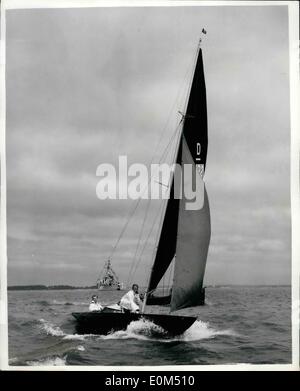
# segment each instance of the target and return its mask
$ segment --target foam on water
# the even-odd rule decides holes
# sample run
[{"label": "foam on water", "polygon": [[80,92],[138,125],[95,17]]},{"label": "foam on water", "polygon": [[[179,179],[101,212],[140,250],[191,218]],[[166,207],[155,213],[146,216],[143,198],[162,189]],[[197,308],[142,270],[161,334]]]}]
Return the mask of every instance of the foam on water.
[{"label": "foam on water", "polygon": [[226,336],[238,336],[234,331],[229,329],[225,330],[217,330],[211,327],[208,322],[205,322],[198,320],[182,335],[174,337],[169,336],[165,330],[159,326],[148,320],[142,319],[131,322],[128,326],[126,330],[121,330],[112,332],[107,335],[83,334],[67,334],[63,332],[60,327],[53,325],[51,322],[40,319],[42,329],[49,335],[56,337],[61,337],[65,340],[84,340],[92,337],[104,340],[128,339],[147,340],[155,340],[163,342],[182,341],[186,342],[212,338],[222,335]]},{"label": "foam on water", "polygon": [[126,330],[121,330],[113,332],[107,335],[100,336],[100,338],[105,340],[112,339],[128,339],[132,338],[142,340],[149,340],[154,337],[161,337],[167,334],[165,330],[153,323],[147,320],[141,319],[140,320],[131,322],[128,326]]},{"label": "foam on water", "polygon": [[88,338],[91,337],[95,337],[95,335],[93,334],[82,334],[84,335],[76,334],[64,334],[63,339],[66,340],[76,340],[83,341]]},{"label": "foam on water", "polygon": [[18,362],[19,358],[18,360],[18,357],[12,357],[14,358],[10,358],[8,361],[9,365],[13,365],[13,364]]},{"label": "foam on water", "polygon": [[53,336],[54,337],[62,337],[62,339],[67,340],[83,340],[89,337],[93,337],[96,335],[92,334],[82,334],[84,335],[76,334],[67,334],[58,326],[56,326],[52,323],[43,319],[39,319],[41,324],[40,326],[43,331],[44,331],[49,335]]},{"label": "foam on water", "polygon": [[200,320],[197,320],[183,335],[181,339],[185,341],[195,341],[203,339],[213,338],[217,336],[223,335],[232,336],[237,336],[237,335],[234,331],[229,329],[227,330],[217,330],[211,327],[210,326],[208,322],[204,322]]},{"label": "foam on water", "polygon": [[49,335],[60,337],[60,336],[64,336],[66,334],[59,328],[61,327],[55,326],[50,322],[43,319],[40,319],[41,324],[41,328]]},{"label": "foam on water", "polygon": [[30,366],[65,366],[66,364],[66,357],[61,358],[59,357],[48,357],[50,358],[45,358],[40,360],[32,361],[27,361],[26,364]]},{"label": "foam on water", "polygon": [[141,320],[131,322],[126,330],[116,331],[104,336],[99,337],[102,339],[127,339],[132,338],[140,340],[156,340],[162,342],[185,341],[185,342],[194,341],[205,339],[213,338],[220,335],[234,336],[238,335],[234,331],[230,330],[217,330],[209,326],[209,323],[203,322],[200,320],[196,321],[185,333],[179,336],[174,337],[170,337],[166,331],[149,320],[145,320],[141,319]]}]

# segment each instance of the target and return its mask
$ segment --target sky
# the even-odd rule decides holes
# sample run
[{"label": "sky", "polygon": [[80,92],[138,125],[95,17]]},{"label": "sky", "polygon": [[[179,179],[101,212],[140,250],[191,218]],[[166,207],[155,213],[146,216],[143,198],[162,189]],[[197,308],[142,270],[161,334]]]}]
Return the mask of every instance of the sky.
[{"label": "sky", "polygon": [[[96,195],[97,178],[95,169],[102,163],[116,164],[120,155],[127,155],[129,163],[143,163],[158,162],[180,119],[179,110],[183,110],[199,38],[203,27],[207,30],[202,45],[207,94],[209,140],[205,180],[210,204],[212,231],[204,284],[289,284],[291,276],[290,178],[289,62],[288,57],[288,19],[287,6],[240,6],[186,7],[127,7],[111,8],[11,10],[6,13],[6,89],[8,284],[54,284],[93,285],[136,202],[131,200],[99,200]],[[147,201],[141,201],[112,258],[113,268],[123,282],[127,282],[133,259],[141,261],[131,279],[144,285],[151,263],[157,234],[154,228],[142,257],[140,251],[160,205],[159,201],[152,202],[142,230]],[[142,231],[141,243],[135,259],[137,242]],[[171,158],[172,150],[170,146],[167,158]]]}]

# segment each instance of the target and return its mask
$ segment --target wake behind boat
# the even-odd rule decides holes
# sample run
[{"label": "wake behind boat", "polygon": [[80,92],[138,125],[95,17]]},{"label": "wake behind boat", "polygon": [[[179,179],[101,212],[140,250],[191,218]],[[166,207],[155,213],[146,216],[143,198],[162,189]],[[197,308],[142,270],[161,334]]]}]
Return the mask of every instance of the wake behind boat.
[{"label": "wake behind boat", "polygon": [[201,46],[198,46],[195,67],[187,106],[184,114],[180,112],[182,116],[178,126],[180,133],[178,138],[174,162],[184,168],[185,165],[190,165],[192,169],[192,179],[184,176],[181,185],[182,189],[188,180],[191,188],[195,189],[195,183],[200,183],[200,187],[196,187],[197,195],[201,201],[200,205],[196,210],[185,207],[191,200],[186,197],[185,191],[181,191],[181,198],[175,198],[175,179],[173,175],[170,185],[170,196],[164,211],[159,230],[159,239],[154,256],[154,260],[145,294],[141,313],[123,312],[119,310],[112,310],[106,307],[101,311],[94,312],[72,313],[77,322],[76,330],[80,333],[106,333],[126,329],[131,322],[142,319],[148,320],[161,327],[167,332],[174,335],[181,334],[186,330],[196,321],[197,317],[172,315],[150,314],[145,313],[145,306],[151,302],[151,294],[156,290],[158,285],[163,278],[172,262],[174,266],[174,274],[171,295],[155,302],[164,301],[170,304],[170,312],[204,304],[204,295],[203,282],[210,239],[210,215],[208,199],[203,178],[206,164],[207,146],[207,120],[206,93]]}]

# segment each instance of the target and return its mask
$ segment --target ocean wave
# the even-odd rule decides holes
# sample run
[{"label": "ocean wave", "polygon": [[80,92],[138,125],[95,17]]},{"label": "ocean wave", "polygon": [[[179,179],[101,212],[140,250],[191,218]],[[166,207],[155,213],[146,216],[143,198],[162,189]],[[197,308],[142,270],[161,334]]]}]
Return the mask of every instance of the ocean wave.
[{"label": "ocean wave", "polygon": [[[12,366],[62,366],[66,365],[67,355],[60,357],[56,355],[52,355],[52,356],[42,358],[30,359],[25,359],[21,357],[14,357],[9,359],[9,365]],[[82,349],[77,349],[80,350]]]},{"label": "ocean wave", "polygon": [[238,334],[232,330],[231,329],[221,330],[217,330],[210,326],[209,322],[204,322],[200,320],[198,320],[183,334],[181,339],[185,341],[194,341],[204,339],[214,338],[214,337],[223,335],[224,336],[237,336]]},{"label": "ocean wave", "polygon": [[26,361],[26,365],[31,366],[65,366],[66,364],[66,356],[62,358],[60,357],[51,357],[40,359],[41,360]]},{"label": "ocean wave", "polygon": [[117,331],[109,334],[100,336],[101,339],[128,339],[132,338],[140,340],[154,340],[161,342],[167,342],[182,341],[187,342],[213,338],[220,335],[229,336],[238,336],[233,330],[217,330],[211,327],[208,322],[202,322],[201,320],[197,320],[185,333],[179,336],[172,337],[162,328],[148,320],[140,319],[140,320],[131,322],[128,326],[126,330]]},{"label": "ocean wave", "polygon": [[40,324],[41,329],[45,331],[48,335],[59,337],[64,336],[65,334],[60,328],[59,326],[56,326],[52,324],[52,323],[43,319],[38,320],[40,321],[41,325]]},{"label": "ocean wave", "polygon": [[82,341],[88,338],[95,337],[97,337],[97,335],[93,334],[64,334],[63,339],[66,340],[78,340]]},{"label": "ocean wave", "polygon": [[231,329],[219,330],[211,327],[209,323],[198,320],[183,334],[175,337],[169,335],[164,329],[150,321],[149,320],[141,319],[131,322],[125,330],[112,331],[112,332],[106,335],[88,334],[67,334],[59,327],[50,322],[43,319],[40,319],[42,329],[49,335],[56,337],[60,337],[65,340],[76,340],[83,341],[86,339],[92,338],[106,340],[127,339],[150,340],[154,340],[162,342],[170,342],[179,341],[190,342],[205,339],[210,339],[219,336],[238,336],[238,334]]},{"label": "ocean wave", "polygon": [[142,340],[149,340],[154,337],[158,337],[167,336],[167,332],[159,326],[148,320],[142,319],[136,321],[132,321],[128,326],[126,330],[113,331],[107,335],[102,335],[98,337],[105,340],[114,339],[130,339],[132,338]]},{"label": "ocean wave", "polygon": [[87,302],[78,302],[60,301],[54,299],[52,302],[52,305],[64,305],[68,306],[73,305],[83,305],[87,306],[90,304]]},{"label": "ocean wave", "polygon": [[50,335],[54,337],[62,337],[62,339],[67,340],[84,340],[84,339],[97,336],[98,335],[90,334],[68,334],[63,331],[60,327],[55,325],[49,321],[42,319],[39,320],[40,324],[40,328],[48,334],[46,335]]},{"label": "ocean wave", "polygon": [[49,306],[52,304],[45,300],[38,300],[32,303],[37,304],[43,306]]},{"label": "ocean wave", "polygon": [[10,358],[8,361],[8,364],[11,365],[12,365],[18,362],[19,360],[19,358],[17,357],[12,357],[14,358]]},{"label": "ocean wave", "polygon": [[28,326],[29,327],[35,326],[40,323],[38,320],[34,319],[29,319],[31,320],[26,320],[20,323],[19,325],[24,328],[24,327]]}]

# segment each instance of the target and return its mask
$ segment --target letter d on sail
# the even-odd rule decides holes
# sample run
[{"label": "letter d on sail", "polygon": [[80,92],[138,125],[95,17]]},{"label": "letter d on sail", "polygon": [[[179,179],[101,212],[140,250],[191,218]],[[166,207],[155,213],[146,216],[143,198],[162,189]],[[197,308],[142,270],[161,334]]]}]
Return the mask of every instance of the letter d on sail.
[{"label": "letter d on sail", "polygon": [[183,171],[183,184],[184,188],[185,208],[187,210],[199,210],[203,208],[204,202],[204,183],[201,175],[194,162],[188,147],[185,140],[183,142],[182,157],[184,170]]}]

